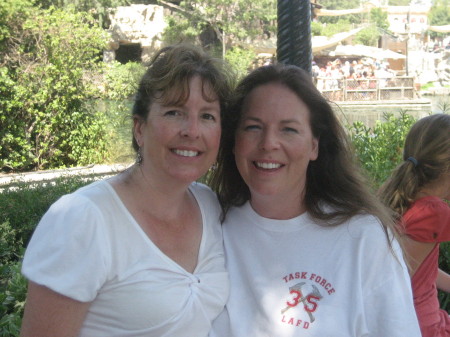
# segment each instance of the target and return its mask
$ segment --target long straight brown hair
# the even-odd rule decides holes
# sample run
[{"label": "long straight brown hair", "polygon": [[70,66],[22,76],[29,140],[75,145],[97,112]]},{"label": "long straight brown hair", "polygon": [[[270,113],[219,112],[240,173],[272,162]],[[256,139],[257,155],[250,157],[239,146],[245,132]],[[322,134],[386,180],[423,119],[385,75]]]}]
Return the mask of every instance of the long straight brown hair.
[{"label": "long straight brown hair", "polygon": [[241,177],[236,166],[233,150],[235,143],[235,133],[242,115],[243,102],[252,90],[259,86],[270,83],[279,83],[291,90],[308,106],[310,113],[310,121],[313,134],[319,141],[319,151],[318,158],[310,163],[307,170],[306,189],[304,203],[309,214],[320,224],[326,226],[339,225],[357,214],[367,213],[376,216],[380,221],[390,244],[391,234],[396,235],[394,229],[394,221],[388,208],[383,205],[371,189],[358,164],[349,140],[329,103],[316,88],[309,74],[296,66],[278,64],[258,68],[247,76],[238,84],[230,111],[226,116],[223,125],[223,134],[226,138],[219,152],[217,170],[212,174],[211,185],[218,195],[225,216],[230,207],[242,205],[251,198],[249,189]]}]

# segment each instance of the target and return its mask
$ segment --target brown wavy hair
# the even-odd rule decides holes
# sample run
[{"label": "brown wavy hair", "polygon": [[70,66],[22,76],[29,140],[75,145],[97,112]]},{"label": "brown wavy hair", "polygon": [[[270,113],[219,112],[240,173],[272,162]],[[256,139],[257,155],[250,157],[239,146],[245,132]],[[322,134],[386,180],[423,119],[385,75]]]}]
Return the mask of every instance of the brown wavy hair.
[{"label": "brown wavy hair", "polygon": [[226,138],[219,152],[217,169],[212,175],[210,184],[217,193],[223,209],[223,218],[231,206],[241,206],[251,198],[249,189],[240,175],[236,165],[233,150],[235,143],[235,135],[242,113],[243,102],[254,88],[270,83],[280,83],[294,92],[307,106],[310,112],[310,124],[313,134],[319,141],[318,159],[310,162],[307,171],[306,188],[304,202],[308,213],[322,225],[338,225],[357,214],[368,213],[378,217],[382,224],[386,234],[389,240],[388,229],[394,229],[394,222],[389,209],[383,205],[370,188],[353,154],[353,150],[344,129],[338,120],[331,105],[316,88],[309,74],[298,67],[290,65],[276,64],[259,68],[253,71],[240,82],[236,88],[233,102],[230,107],[231,111],[225,117],[223,132]]},{"label": "brown wavy hair", "polygon": [[[203,82],[203,95],[206,101],[210,101],[214,99],[213,94],[217,95],[220,104],[222,120],[228,104],[234,80],[234,74],[225,62],[208,54],[199,47],[188,44],[177,44],[162,48],[154,55],[146,72],[141,79],[135,98],[134,105],[132,109],[132,116],[140,118],[145,121],[148,115],[150,107],[154,100],[158,99],[162,104],[178,106],[186,102],[189,97],[189,82],[193,76],[200,76]],[[133,136],[133,148],[138,152],[138,146]],[[205,90],[205,85],[209,85],[212,90]]]}]

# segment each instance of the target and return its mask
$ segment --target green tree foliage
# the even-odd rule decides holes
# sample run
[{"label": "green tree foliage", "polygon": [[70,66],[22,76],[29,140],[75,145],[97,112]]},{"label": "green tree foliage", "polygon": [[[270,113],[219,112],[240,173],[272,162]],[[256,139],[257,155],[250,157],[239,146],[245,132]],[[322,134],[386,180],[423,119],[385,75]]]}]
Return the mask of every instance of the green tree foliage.
[{"label": "green tree foliage", "polygon": [[361,7],[360,6],[360,0],[322,0],[318,2],[325,7],[324,8],[331,10],[352,9]]},{"label": "green tree foliage", "polygon": [[388,16],[387,12],[383,10],[380,8],[372,8],[370,12],[370,21],[378,27],[382,29],[387,30],[389,27]]},{"label": "green tree foliage", "polygon": [[[433,6],[432,6],[428,15],[428,18],[430,25],[434,25],[438,26],[443,25],[450,25],[450,0],[435,0]],[[445,33],[429,32],[432,37],[440,36],[444,36],[447,34]]]},{"label": "green tree foliage", "polygon": [[334,35],[342,32],[351,30],[352,29],[352,25],[351,24],[348,20],[344,19],[341,20],[333,24],[328,24],[323,26],[321,35],[329,37],[335,36]]},{"label": "green tree foliage", "polygon": [[433,5],[429,13],[429,19],[430,25],[446,25],[450,24],[450,1],[448,0],[435,0]]},{"label": "green tree foliage", "polygon": [[344,19],[340,20],[335,23],[329,23],[323,24],[319,22],[311,22],[311,28],[312,36],[325,36],[330,37],[334,36],[334,35],[342,32],[351,30],[352,29],[352,25],[347,19]]},{"label": "green tree foliage", "polygon": [[136,92],[140,79],[144,74],[146,69],[142,64],[134,62],[130,62],[123,64],[116,61],[105,65],[104,76],[103,91],[102,96],[107,99],[110,100],[122,101],[131,98]]},{"label": "green tree foliage", "polygon": [[314,21],[312,22],[311,23],[311,30],[312,36],[322,36],[323,26],[321,23]]},{"label": "green tree foliage", "polygon": [[229,49],[226,55],[226,59],[239,78],[241,78],[246,75],[247,75],[249,70],[251,69],[252,63],[255,59],[257,55],[253,50],[247,49],[242,48],[238,46]]},{"label": "green tree foliage", "polygon": [[43,169],[84,164],[100,161],[105,156],[106,146],[104,138],[104,121],[100,115],[90,110],[87,103],[92,91],[85,77],[85,70],[96,68],[96,62],[105,43],[104,31],[96,26],[88,14],[80,12],[76,13],[55,9],[41,10],[34,8],[31,15],[23,18],[19,27],[13,19],[12,24],[16,31],[10,30],[10,35],[5,42],[6,47],[1,56],[3,63],[0,69],[0,169],[5,170],[20,170]]},{"label": "green tree foliage", "polygon": [[389,0],[388,2],[389,6],[407,6],[409,5],[411,0]]},{"label": "green tree foliage", "polygon": [[164,33],[164,39],[169,42],[190,41],[194,41],[201,44],[206,47],[210,47],[222,49],[224,47],[226,49],[247,41],[247,39],[264,36],[270,36],[276,33],[277,3],[275,0],[259,0],[255,1],[239,0],[191,0],[181,1],[178,7],[165,1],[160,0],[159,3],[174,9],[175,13],[173,17],[168,18],[168,25]]},{"label": "green tree foliage", "polygon": [[[354,9],[360,7],[360,0],[322,0],[318,2],[326,9],[329,10],[333,10]],[[344,16],[326,17],[327,16],[320,17],[319,21],[322,23],[330,24],[335,24],[343,19],[350,23],[357,24],[361,23],[362,19],[362,14],[349,14]]]},{"label": "green tree foliage", "polygon": [[131,108],[132,102],[131,98],[136,92],[140,80],[145,71],[145,67],[142,64],[131,62],[124,64],[117,62],[113,62],[105,65],[103,80],[103,91],[101,94],[102,100],[96,100],[100,111],[103,111],[107,120],[107,136],[110,141],[108,148],[108,160],[115,163],[120,162],[128,162],[134,158],[135,154],[131,145],[132,133],[131,131],[132,127]]},{"label": "green tree foliage", "polygon": [[[0,2],[0,52],[4,51],[5,45],[5,41],[11,37],[12,33],[20,27],[21,23],[22,17],[27,16],[32,7],[32,0],[4,0]],[[0,59],[0,64],[3,63],[1,57]],[[0,53],[0,57],[3,56]]]},{"label": "green tree foliage", "polygon": [[[20,274],[21,263],[19,262],[4,265],[0,264],[0,337],[14,337],[19,336],[20,328],[25,304],[27,287],[27,280]],[[0,224],[0,228],[4,225]]]},{"label": "green tree foliage", "polygon": [[[123,0],[34,0],[36,5],[44,9],[48,9],[52,7],[63,9],[68,9],[72,8],[79,12],[87,12],[93,15],[93,16],[100,24],[104,28],[108,28],[110,23],[108,19],[108,15],[109,9],[114,8],[120,6],[127,6],[133,3],[136,3],[136,1]],[[138,3],[155,3],[155,1],[141,1]]]},{"label": "green tree foliage", "polygon": [[391,113],[385,114],[384,121],[378,121],[373,128],[367,127],[361,122],[355,122],[349,128],[350,136],[358,158],[363,168],[367,171],[369,176],[373,179],[374,187],[377,188],[389,177],[392,171],[402,159],[404,140],[409,130],[416,120],[415,118],[405,112],[401,112],[398,118]]},{"label": "green tree foliage", "polygon": [[[439,264],[440,269],[441,269],[447,272],[450,272],[450,242],[444,242],[446,243],[442,243],[440,247]],[[439,295],[440,307],[447,311],[448,313],[450,310],[450,293],[439,291]]]},{"label": "green tree foliage", "polygon": [[379,30],[376,25],[373,24],[363,29],[356,34],[354,39],[353,42],[355,44],[360,44],[370,46],[377,46],[380,35],[381,35]]},{"label": "green tree foliage", "polygon": [[0,212],[1,216],[0,225],[0,337],[15,337],[19,335],[27,288],[27,280],[20,274],[21,261],[26,246],[37,224],[50,205],[63,195],[72,192],[78,188],[93,181],[94,177],[65,177],[57,179],[53,185],[43,181],[34,184],[19,182],[13,183],[14,189],[6,189],[0,192]]}]

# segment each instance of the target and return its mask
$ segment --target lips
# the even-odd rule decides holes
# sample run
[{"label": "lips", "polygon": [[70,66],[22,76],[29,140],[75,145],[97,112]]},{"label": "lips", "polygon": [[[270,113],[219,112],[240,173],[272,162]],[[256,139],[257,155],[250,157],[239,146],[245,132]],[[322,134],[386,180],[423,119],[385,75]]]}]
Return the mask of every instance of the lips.
[{"label": "lips", "polygon": [[254,161],[253,163],[257,168],[267,170],[272,170],[277,169],[283,166],[282,164],[273,162],[260,162]]},{"label": "lips", "polygon": [[201,153],[197,151],[187,150],[172,149],[171,151],[176,154],[180,156],[187,157],[195,157],[199,155]]}]

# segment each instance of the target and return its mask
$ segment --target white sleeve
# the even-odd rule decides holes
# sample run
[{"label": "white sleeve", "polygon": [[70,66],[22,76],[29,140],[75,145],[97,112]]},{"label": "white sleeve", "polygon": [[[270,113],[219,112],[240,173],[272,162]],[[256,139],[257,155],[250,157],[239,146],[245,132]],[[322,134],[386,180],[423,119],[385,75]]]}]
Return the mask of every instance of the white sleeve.
[{"label": "white sleeve", "polygon": [[372,269],[373,284],[372,285],[372,291],[363,299],[364,303],[365,316],[367,319],[367,325],[370,332],[369,336],[410,337],[421,337],[421,334],[414,306],[410,279],[398,241],[393,241],[393,248],[395,255],[390,251],[386,251],[383,247],[378,247],[378,254],[374,246],[373,253],[379,257],[372,260],[373,265],[367,267]]},{"label": "white sleeve", "polygon": [[23,276],[36,283],[45,286],[56,292],[82,302],[88,302],[93,300],[106,280],[110,262],[109,246],[102,214],[91,200],[77,194],[65,195],[54,203],[42,218],[34,233],[25,253],[22,269]]}]

